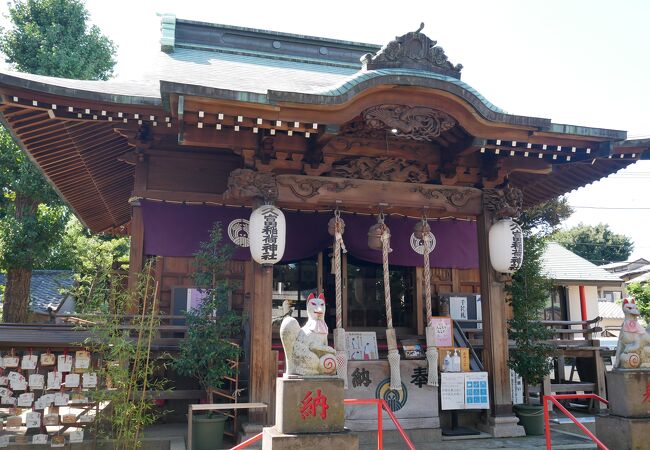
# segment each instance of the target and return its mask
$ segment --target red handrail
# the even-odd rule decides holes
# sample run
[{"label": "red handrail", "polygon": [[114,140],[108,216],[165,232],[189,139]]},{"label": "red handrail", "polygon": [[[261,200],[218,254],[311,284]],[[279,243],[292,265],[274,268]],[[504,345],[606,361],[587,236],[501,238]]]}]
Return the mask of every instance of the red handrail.
[{"label": "red handrail", "polygon": [[[344,404],[377,404],[377,410],[378,421],[377,428],[377,446],[378,450],[383,450],[383,426],[382,409],[385,409],[391,419],[410,450],[415,450],[415,447],[399,423],[393,412],[385,400],[381,399],[344,399]],[[262,433],[259,433],[251,438],[231,448],[231,450],[241,450],[249,445],[262,439]]]},{"label": "red handrail", "polygon": [[383,450],[383,429],[382,408],[385,409],[391,419],[410,450],[415,450],[415,447],[399,423],[392,410],[384,399],[344,399],[344,404],[376,404],[378,411],[378,441],[377,446],[378,450]]},{"label": "red handrail", "polygon": [[578,399],[595,399],[607,405],[608,401],[601,397],[595,394],[558,394],[556,395],[544,395],[543,401],[545,428],[546,446],[547,450],[552,450],[550,429],[548,403],[550,401],[554,403],[558,408],[561,411],[571,420],[593,441],[603,450],[609,450],[602,442],[581,423],[562,405],[557,400]]},{"label": "red handrail", "polygon": [[248,446],[249,445],[254,443],[262,439],[262,437],[263,433],[261,432],[256,435],[242,442],[231,448],[231,450],[240,450]]}]

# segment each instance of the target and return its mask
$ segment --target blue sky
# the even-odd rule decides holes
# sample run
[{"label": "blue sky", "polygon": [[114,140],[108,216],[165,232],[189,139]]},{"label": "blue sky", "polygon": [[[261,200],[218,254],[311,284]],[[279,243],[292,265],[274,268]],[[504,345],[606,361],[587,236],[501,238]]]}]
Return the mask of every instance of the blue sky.
[{"label": "blue sky", "polygon": [[[87,5],[92,19],[118,46],[117,78],[134,79],[141,77],[159,46],[159,19],[155,13],[173,13],[180,18],[381,44],[408,31],[414,31],[424,22],[424,32],[444,48],[451,62],[463,64],[462,79],[480,92],[493,103],[511,113],[549,118],[555,122],[627,130],[629,137],[650,137],[650,2],[641,0],[609,1],[548,0],[540,1],[415,1],[392,2],[368,1],[254,1],[88,0]],[[616,231],[632,237],[637,247],[633,256],[650,258],[650,234],[646,230],[650,217],[650,166],[650,161],[636,164],[621,173],[569,194],[570,204],[577,206],[632,208],[628,209],[579,209],[566,224],[606,222]],[[7,13],[4,1],[0,11]]]}]

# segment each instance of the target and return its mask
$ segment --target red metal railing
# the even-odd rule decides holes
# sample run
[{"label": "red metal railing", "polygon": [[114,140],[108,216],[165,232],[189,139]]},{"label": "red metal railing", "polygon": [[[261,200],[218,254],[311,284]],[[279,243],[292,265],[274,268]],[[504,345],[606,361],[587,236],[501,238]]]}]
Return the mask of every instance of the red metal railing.
[{"label": "red metal railing", "polygon": [[560,394],[556,395],[545,395],[543,399],[546,445],[547,450],[552,450],[550,428],[548,402],[550,401],[571,420],[595,443],[603,450],[609,450],[602,442],[571,414],[564,406],[560,404],[558,400],[581,399],[595,399],[607,405],[608,401],[597,395],[593,394]]},{"label": "red metal railing", "polygon": [[399,423],[392,410],[384,399],[344,399],[344,403],[353,405],[356,404],[376,404],[378,416],[377,445],[378,450],[383,450],[383,431],[382,408],[385,410],[395,425],[398,431],[409,448],[411,450],[415,450],[415,447]]},{"label": "red metal railing", "polygon": [[[349,405],[374,404],[377,406],[377,446],[378,450],[383,450],[383,426],[382,409],[384,409],[391,419],[410,450],[415,450],[415,447],[399,423],[393,412],[385,400],[381,399],[344,399],[344,403]],[[262,437],[262,433],[259,433],[251,438],[231,448],[231,450],[240,450],[255,442],[259,441]]]},{"label": "red metal railing", "polygon": [[263,432],[258,434],[242,442],[231,448],[231,450],[239,450],[244,448],[262,439]]}]

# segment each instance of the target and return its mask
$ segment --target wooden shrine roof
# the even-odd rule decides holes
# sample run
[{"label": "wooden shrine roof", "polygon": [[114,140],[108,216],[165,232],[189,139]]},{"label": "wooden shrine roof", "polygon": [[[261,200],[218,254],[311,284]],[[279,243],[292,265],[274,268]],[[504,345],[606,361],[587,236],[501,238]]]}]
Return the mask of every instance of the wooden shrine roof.
[{"label": "wooden shrine roof", "polygon": [[[402,148],[394,154],[409,153],[404,148],[437,152],[428,164],[447,164],[445,153],[468,163],[467,172],[480,170],[481,160],[486,158],[524,192],[525,204],[531,205],[565,193],[609,175],[639,159],[650,147],[650,141],[627,141],[624,131],[556,124],[549,119],[508,114],[459,79],[462,66],[450,64],[442,49],[418,30],[401,36],[381,49],[375,45],[180,20],[163,15],[161,49],[147,75],[140,81],[80,81],[12,72],[0,73],[0,118],[81,220],[94,231],[123,231],[130,219],[129,199],[134,189],[133,148],[147,148],[147,135],[169,144],[217,149],[260,149],[264,139],[274,139],[276,149],[311,158],[307,167],[297,160],[281,162],[294,173],[325,174],[325,169],[316,172],[313,151],[325,152],[319,158],[333,161],[361,140],[365,143],[379,141]],[[396,140],[388,134],[382,139],[343,135],[345,129],[367,111],[385,102],[434,109],[452,117],[458,125],[427,143]],[[418,59],[404,50],[412,40],[426,50]],[[241,155],[247,166],[256,157],[245,152]],[[348,148],[336,147],[336,139],[347,139]]]}]

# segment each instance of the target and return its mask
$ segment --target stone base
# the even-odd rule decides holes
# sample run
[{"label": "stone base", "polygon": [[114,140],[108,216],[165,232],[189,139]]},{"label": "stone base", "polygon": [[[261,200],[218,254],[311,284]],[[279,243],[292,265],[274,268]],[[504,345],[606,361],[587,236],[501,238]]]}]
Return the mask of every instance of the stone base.
[{"label": "stone base", "polygon": [[322,377],[316,378],[306,377],[304,378],[278,378],[276,382],[276,422],[275,427],[279,433],[293,434],[306,433],[336,433],[344,431],[344,395],[343,380],[331,377]]},{"label": "stone base", "polygon": [[347,430],[336,433],[287,434],[280,433],[275,427],[268,427],[263,430],[262,450],[302,450],[310,448],[318,449],[359,450],[359,441],[358,437]]},{"label": "stone base", "polygon": [[496,417],[488,416],[487,423],[483,422],[478,423],[477,428],[481,431],[488,433],[496,438],[511,437],[521,437],[526,435],[523,426],[518,425],[518,418],[513,415],[511,416],[500,416]]},{"label": "stone base", "polygon": [[[390,390],[390,368],[387,360],[373,360],[371,361],[348,361],[348,387],[345,391],[346,398],[359,399],[373,399],[382,398],[386,400],[404,429],[435,428],[440,427],[438,405],[438,387],[426,386],[427,360],[401,360],[400,369],[403,390],[399,392]],[[345,409],[345,427],[355,431],[377,429],[377,409],[375,405],[363,405],[348,405]],[[393,423],[384,411],[383,416],[384,429],[395,429]]]},{"label": "stone base", "polygon": [[[434,418],[424,418],[402,419],[398,419],[401,427],[405,430],[420,429],[440,429],[440,421],[438,417]],[[346,427],[353,431],[377,431],[377,419],[345,420]],[[396,427],[390,418],[387,418],[387,415],[384,411],[382,423],[384,430],[396,430]]]},{"label": "stone base", "polygon": [[620,417],[613,415],[605,415],[603,416],[596,416],[596,437],[604,443],[609,449],[616,450],[641,450],[648,449],[650,441],[650,418],[640,419]]},{"label": "stone base", "polygon": [[650,370],[624,370],[616,369],[606,373],[607,386],[609,405],[609,411],[613,415],[630,418],[639,418],[646,417],[650,418],[650,404],[645,396],[647,387],[650,383]]}]

